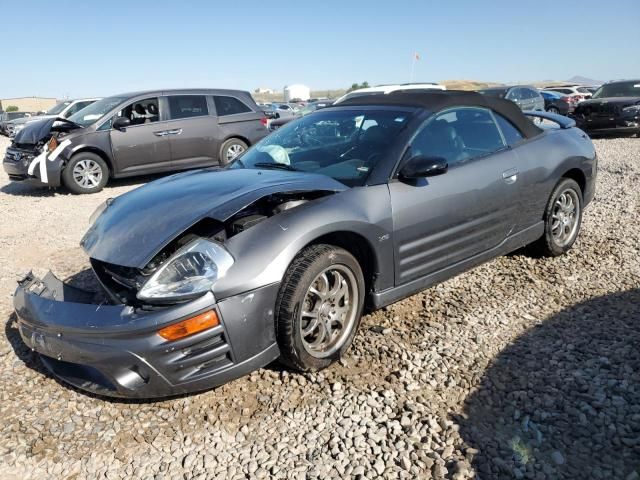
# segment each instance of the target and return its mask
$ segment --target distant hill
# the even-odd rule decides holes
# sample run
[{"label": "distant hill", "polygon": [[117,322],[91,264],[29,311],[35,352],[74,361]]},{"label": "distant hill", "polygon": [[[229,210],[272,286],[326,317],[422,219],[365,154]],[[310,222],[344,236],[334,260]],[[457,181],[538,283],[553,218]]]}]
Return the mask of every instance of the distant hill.
[{"label": "distant hill", "polygon": [[446,86],[447,90],[477,90],[494,86],[499,86],[503,84],[494,82],[490,82],[470,80],[443,80],[438,83]]},{"label": "distant hill", "polygon": [[570,78],[570,79],[566,80],[567,83],[571,83],[589,85],[600,85],[606,82],[600,80],[596,80],[589,78],[577,75]]}]

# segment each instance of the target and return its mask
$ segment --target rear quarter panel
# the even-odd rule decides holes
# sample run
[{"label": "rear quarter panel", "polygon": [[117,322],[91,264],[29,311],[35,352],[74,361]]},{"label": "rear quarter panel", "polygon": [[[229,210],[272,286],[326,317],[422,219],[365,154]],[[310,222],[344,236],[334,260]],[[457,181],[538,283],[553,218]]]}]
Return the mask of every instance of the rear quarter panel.
[{"label": "rear quarter panel", "polygon": [[594,146],[586,134],[577,128],[545,130],[542,134],[514,147],[518,160],[519,180],[521,184],[521,204],[519,208],[522,213],[516,226],[516,232],[542,220],[545,208],[554,187],[566,173],[574,169],[581,170],[587,183],[583,195],[588,202],[593,193],[596,175],[596,154]]}]

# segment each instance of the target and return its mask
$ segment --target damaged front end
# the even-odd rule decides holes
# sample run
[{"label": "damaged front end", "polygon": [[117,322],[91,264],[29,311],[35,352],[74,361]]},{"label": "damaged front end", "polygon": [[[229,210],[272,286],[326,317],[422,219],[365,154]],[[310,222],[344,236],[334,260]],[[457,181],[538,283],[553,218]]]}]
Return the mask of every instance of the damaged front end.
[{"label": "damaged front end", "polygon": [[[42,357],[44,365],[61,380],[97,394],[120,397],[154,398],[204,390],[242,376],[279,358],[279,350],[276,342],[274,312],[279,285],[277,281],[248,288],[240,293],[216,295],[216,283],[229,274],[240,260],[231,254],[226,245],[264,222],[337,192],[329,183],[318,189],[317,178],[282,178],[268,174],[264,185],[233,183],[238,174],[229,172],[218,175],[212,170],[175,175],[171,180],[163,179],[109,201],[99,209],[98,217],[82,241],[97,279],[107,295],[94,294],[63,283],[50,273],[41,280],[31,274],[20,281],[14,299],[20,333],[25,343]],[[195,178],[208,191],[219,181],[218,203],[199,210],[188,201],[190,189],[183,183]],[[225,198],[223,185],[236,193]],[[197,206],[207,201],[206,195],[199,194]],[[165,195],[181,196],[182,204],[176,199],[175,203]],[[157,203],[155,195],[165,196],[164,201]],[[127,232],[126,238],[118,237],[118,232]]]},{"label": "damaged front end", "polygon": [[3,162],[3,166],[10,179],[16,181],[29,181],[33,183],[55,187],[60,185],[61,172],[63,167],[63,161],[59,154],[70,145],[70,141],[64,138],[71,132],[77,130],[80,126],[66,119],[53,117],[36,120],[27,123],[25,127],[16,134],[11,146],[7,148]]}]

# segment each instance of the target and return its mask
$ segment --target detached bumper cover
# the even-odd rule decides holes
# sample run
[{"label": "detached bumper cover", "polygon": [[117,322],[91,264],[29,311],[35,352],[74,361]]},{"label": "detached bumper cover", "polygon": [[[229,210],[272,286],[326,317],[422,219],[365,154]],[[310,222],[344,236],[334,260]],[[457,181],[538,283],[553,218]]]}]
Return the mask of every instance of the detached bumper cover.
[{"label": "detached bumper cover", "polygon": [[[280,355],[275,339],[273,312],[279,284],[273,284],[216,303],[211,292],[190,302],[154,311],[140,311],[128,306],[93,303],[94,294],[65,284],[49,273],[41,280],[30,274],[20,281],[14,297],[14,305],[18,318],[18,327],[22,338],[28,347],[39,353],[45,366],[58,378],[74,386],[97,394],[116,397],[141,398],[163,397],[205,390],[242,376],[275,360]],[[167,341],[156,333],[161,327],[212,309],[216,311],[221,322],[219,326],[173,342]]]}]

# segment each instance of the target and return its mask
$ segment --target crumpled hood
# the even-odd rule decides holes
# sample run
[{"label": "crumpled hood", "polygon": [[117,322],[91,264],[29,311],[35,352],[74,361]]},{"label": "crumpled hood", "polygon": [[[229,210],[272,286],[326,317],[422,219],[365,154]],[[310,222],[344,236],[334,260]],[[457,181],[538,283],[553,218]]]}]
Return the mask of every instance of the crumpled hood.
[{"label": "crumpled hood", "polygon": [[124,266],[142,268],[168,243],[197,222],[207,217],[220,221],[225,221],[242,209],[264,196],[277,193],[308,191],[343,191],[349,187],[325,175],[286,171],[242,169],[221,170],[210,168],[186,172],[158,180],[113,199],[84,236],[80,244],[90,257],[109,263]]},{"label": "crumpled hood", "polygon": [[53,127],[56,122],[60,122],[65,124],[65,131],[76,128],[81,128],[80,126],[71,121],[61,117],[52,116],[49,116],[26,122],[25,128],[18,132],[13,140],[15,144],[26,145],[35,145],[47,138],[52,130],[56,130]]}]

